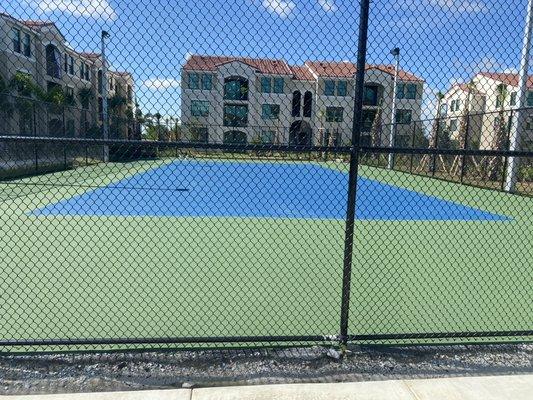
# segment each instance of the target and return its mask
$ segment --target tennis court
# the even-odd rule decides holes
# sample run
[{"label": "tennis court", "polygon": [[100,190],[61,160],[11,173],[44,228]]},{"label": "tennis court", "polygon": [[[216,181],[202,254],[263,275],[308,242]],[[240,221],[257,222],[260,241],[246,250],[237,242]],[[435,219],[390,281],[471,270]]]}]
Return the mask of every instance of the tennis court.
[{"label": "tennis court", "polygon": [[[0,339],[273,335],[326,335],[338,333],[343,258],[345,206],[348,177],[346,163],[221,161],[177,159],[98,165],[2,183],[0,217],[4,232],[0,254],[0,290],[2,294]],[[350,326],[351,334],[499,330],[526,330],[533,324],[531,284],[533,249],[533,199],[380,169],[361,167],[358,191]]]},{"label": "tennis court", "polygon": [[[327,219],[345,219],[348,179],[346,173],[314,164],[195,161],[188,160],[170,163],[135,175],[103,187],[50,205],[35,211],[35,215],[50,215],[188,217],[298,218]],[[359,182],[360,189],[358,218],[384,220],[507,220],[506,216],[496,214],[363,177]]]}]

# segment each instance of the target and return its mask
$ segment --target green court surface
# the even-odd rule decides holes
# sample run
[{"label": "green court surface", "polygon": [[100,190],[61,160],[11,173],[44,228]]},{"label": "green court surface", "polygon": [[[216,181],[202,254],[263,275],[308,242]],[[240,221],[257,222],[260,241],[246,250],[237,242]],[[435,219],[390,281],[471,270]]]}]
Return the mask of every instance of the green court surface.
[{"label": "green court surface", "polygon": [[[0,183],[0,221],[2,228],[0,255],[0,339],[31,339],[272,335],[331,335],[338,334],[343,260],[344,220],[302,218],[43,215],[31,214],[37,209],[116,182],[140,172],[150,170],[165,162],[148,161],[94,166]],[[379,169],[360,167],[363,177],[510,218],[504,221],[416,220],[356,220],[350,311],[350,334],[363,334],[529,330],[533,328],[533,199]],[[331,163],[322,166],[346,173],[348,165]]]}]

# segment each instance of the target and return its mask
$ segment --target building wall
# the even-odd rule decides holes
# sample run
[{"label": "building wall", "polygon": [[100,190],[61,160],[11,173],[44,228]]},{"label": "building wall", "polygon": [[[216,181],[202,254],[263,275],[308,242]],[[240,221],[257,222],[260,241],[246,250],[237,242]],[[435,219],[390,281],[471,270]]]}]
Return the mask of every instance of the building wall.
[{"label": "building wall", "polygon": [[[317,124],[327,130],[334,130],[340,132],[341,136],[341,140],[343,144],[349,144],[352,130],[354,109],[354,99],[355,79],[348,80],[348,96],[328,96],[324,95],[325,81],[330,78],[319,78],[318,83],[318,113]],[[391,75],[378,70],[367,70],[365,76],[365,85],[376,85],[379,87],[378,94],[378,103],[382,106],[363,105],[363,112],[371,110],[376,111],[380,106],[382,109],[382,122],[381,145],[385,146],[389,145],[390,130],[392,121],[394,81]],[[421,106],[423,90],[423,83],[416,83],[417,87],[416,99],[396,99],[396,110],[410,110],[412,115],[411,118],[414,121],[421,119]],[[344,107],[344,121],[339,123],[337,122],[326,122],[324,118],[326,108],[331,106],[338,107]],[[409,136],[412,134],[413,124],[398,124],[395,126],[397,139],[402,136]],[[363,137],[371,135],[367,128],[367,132],[363,132]],[[333,79],[337,81],[344,79]],[[400,81],[398,83],[408,83]]]},{"label": "building wall", "polygon": [[[477,74],[473,79],[476,89],[483,93],[473,95],[470,110],[471,114],[470,119],[470,131],[471,139],[478,143],[480,149],[492,149],[494,146],[495,132],[495,119],[499,117],[499,113],[500,109],[497,105],[499,91],[498,89],[502,82],[490,78],[481,74]],[[459,127],[461,116],[464,111],[464,103],[466,99],[466,92],[455,87],[449,90],[445,95],[444,101],[447,105],[446,118],[448,129],[455,119],[457,122],[457,130],[450,132],[452,140],[457,140],[459,131]],[[533,123],[527,124],[527,119],[533,119],[533,110],[525,110],[525,115],[524,124],[520,127],[522,140],[522,148],[533,148],[533,128]],[[511,93],[518,91],[518,88],[513,86],[507,86],[507,95],[503,105],[505,119],[508,120],[517,113],[511,111],[516,109],[518,105],[511,105]],[[459,99],[462,105],[458,111],[451,111],[450,107],[451,101]]]},{"label": "building wall", "polygon": [[[346,145],[350,142],[353,121],[354,79],[334,79],[337,81],[344,80],[348,82],[347,96],[324,96],[325,78],[321,77],[314,81],[296,80],[290,75],[275,75],[284,79],[284,90],[283,94],[261,93],[260,88],[261,76],[270,76],[257,73],[252,67],[237,61],[221,65],[216,72],[182,71],[182,95],[181,118],[184,126],[204,126],[209,129],[209,142],[219,143],[223,141],[224,133],[234,128],[223,126],[223,103],[248,104],[248,127],[236,128],[246,133],[248,143],[256,140],[262,130],[272,130],[276,132],[276,140],[280,143],[288,143],[292,124],[298,121],[304,121],[312,130],[312,143],[316,145],[323,143],[326,130],[338,137],[337,143]],[[381,71],[369,70],[366,76],[367,82],[379,83],[383,88],[383,124],[390,124],[391,120],[393,84],[390,74]],[[223,99],[224,79],[232,76],[241,76],[248,79],[250,89],[248,102],[228,101]],[[417,96],[416,100],[398,99],[397,109],[411,109],[413,121],[421,118],[421,99],[423,91],[423,83],[417,83]],[[213,90],[193,90],[188,87],[190,73],[213,73]],[[195,117],[191,115],[191,100],[209,101],[210,106],[209,117]],[[261,118],[261,104],[280,104],[280,119],[266,120]],[[342,122],[326,122],[326,107],[340,107],[344,109]],[[302,108],[300,117],[292,117],[292,104],[293,94],[296,90],[300,91]],[[312,111],[311,118],[303,117],[304,94],[308,91],[312,93]],[[397,125],[397,135],[411,134],[412,125]],[[388,144],[388,128],[384,127],[382,135],[382,144]],[[378,108],[364,106],[368,109]]]},{"label": "building wall", "polygon": [[[21,119],[17,108],[2,124],[0,121],[0,127],[5,134],[26,134],[30,133],[37,136],[55,135],[66,136],[84,136],[90,133],[90,129],[98,131],[101,122],[98,111],[98,89],[97,74],[101,64],[100,59],[86,57],[67,46],[65,39],[54,25],[41,26],[35,29],[30,29],[21,22],[6,16],[0,16],[0,31],[2,39],[0,41],[0,74],[8,84],[18,72],[29,74],[42,91],[46,92],[51,84],[60,85],[64,92],[71,90],[73,103],[66,106],[58,113],[53,107],[49,107],[35,99],[34,103],[35,107],[32,132],[22,132]],[[31,58],[14,52],[11,38],[11,31],[14,26],[24,32],[30,33],[32,53]],[[61,56],[59,69],[60,77],[54,77],[47,73],[46,45],[55,45]],[[80,99],[79,94],[82,89],[91,89],[94,97],[90,102],[88,109],[83,109]],[[110,72],[111,76],[125,88],[129,85],[133,88],[133,80],[130,75],[119,74],[115,76]],[[73,72],[68,68],[64,71],[65,55],[72,57],[73,65]],[[90,71],[88,80],[81,77],[80,72],[82,63]],[[11,90],[10,94],[14,102],[17,95],[16,90]],[[127,106],[134,110],[133,97]],[[115,89],[109,92],[110,97],[115,94]],[[126,95],[128,91],[124,89],[121,95]],[[128,136],[126,131],[123,136]]]},{"label": "building wall", "polygon": [[[41,47],[39,43],[40,38],[39,34],[23,26],[16,21],[10,18],[0,17],[0,75],[8,86],[15,74],[19,71],[33,76],[37,84],[42,85],[42,74],[40,74],[39,67],[42,55]],[[23,32],[29,34],[31,39],[31,56],[27,57],[12,50],[11,32],[12,28],[18,28]],[[18,134],[19,132],[20,117],[17,107],[13,107],[12,113],[1,118],[0,126],[4,134]],[[14,103],[15,98],[11,99]]]},{"label": "building wall", "polygon": [[[486,102],[485,113],[483,120],[483,125],[481,142],[482,144],[481,148],[486,149],[492,148],[495,133],[494,122],[498,115],[499,107],[497,107],[498,89],[500,82],[479,74],[474,79],[477,85],[482,88],[486,95]],[[518,87],[508,85],[507,88],[507,95],[504,103],[505,115],[506,120],[516,116],[516,112],[512,112],[509,110],[517,110],[517,105],[511,105],[511,92],[518,92]],[[533,143],[533,129],[528,129],[528,125],[525,123],[520,127],[521,137],[523,148],[531,147]],[[533,110],[524,110],[525,120],[533,118]],[[533,123],[529,127],[533,128]]]},{"label": "building wall", "polygon": [[[446,105],[446,116],[445,123],[451,140],[455,141],[459,141],[459,137],[461,121],[465,113],[465,106],[468,97],[468,93],[460,88],[456,87],[446,93],[442,103]],[[479,147],[483,129],[483,114],[485,107],[485,96],[478,92],[470,91],[470,103],[468,113],[467,143],[469,147]],[[451,110],[452,101],[460,101],[459,110]]]}]

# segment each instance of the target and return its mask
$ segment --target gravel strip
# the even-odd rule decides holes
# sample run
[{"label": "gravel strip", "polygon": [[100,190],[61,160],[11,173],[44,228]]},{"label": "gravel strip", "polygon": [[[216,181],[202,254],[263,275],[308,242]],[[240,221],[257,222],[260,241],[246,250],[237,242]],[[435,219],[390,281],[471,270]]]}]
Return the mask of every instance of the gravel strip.
[{"label": "gravel strip", "polygon": [[511,345],[374,347],[354,347],[345,359],[336,359],[331,350],[321,347],[286,349],[183,351],[165,352],[78,354],[17,356],[10,355],[0,356],[0,394],[31,394],[130,390],[282,383],[355,381],[462,376],[513,374],[533,373],[533,344]]}]

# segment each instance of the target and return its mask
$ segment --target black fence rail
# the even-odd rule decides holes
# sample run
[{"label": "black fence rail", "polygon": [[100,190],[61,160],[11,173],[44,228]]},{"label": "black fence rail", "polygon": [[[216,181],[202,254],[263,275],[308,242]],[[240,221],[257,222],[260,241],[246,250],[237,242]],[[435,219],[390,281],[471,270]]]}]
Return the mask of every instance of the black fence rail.
[{"label": "black fence rail", "polygon": [[[533,194],[533,165],[530,157],[531,151],[525,149],[512,152],[507,149],[495,150],[472,148],[461,149],[456,146],[430,148],[419,147],[414,139],[408,146],[391,148],[387,147],[360,146],[360,164],[376,167],[389,168],[390,155],[394,155],[394,163],[391,169],[491,189],[504,190],[509,157],[517,155],[521,161],[516,176],[517,182],[515,192],[527,195]],[[2,137],[2,164],[0,174],[3,178],[17,177],[53,171],[66,170],[77,166],[94,164],[105,159],[104,139],[65,137],[56,138],[29,136],[8,136]],[[299,155],[300,158],[330,160],[336,157],[346,161],[350,151],[350,146],[333,146],[327,143],[316,146],[302,146],[285,143],[274,144],[268,143],[233,144],[187,141],[112,140],[107,147],[112,161],[124,161],[134,159],[176,157],[183,152],[199,157],[219,157],[221,152],[227,151],[254,154],[257,158],[274,159],[284,159],[289,154]],[[68,150],[63,144],[69,140],[73,141]],[[413,124],[423,123],[429,121],[417,121]]]},{"label": "black fence rail", "polygon": [[[384,125],[381,129],[386,132],[397,129],[401,125],[404,129],[404,135],[396,137],[395,146],[416,149],[408,154],[401,154],[392,157],[383,153],[373,152],[371,143],[363,145],[366,151],[360,162],[373,166],[393,169],[481,187],[504,190],[509,158],[505,154],[498,158],[491,157],[488,153],[477,152],[467,153],[453,153],[448,150],[509,150],[513,122],[518,118],[519,112],[530,113],[530,108],[518,109],[514,108],[493,112],[470,112],[451,117],[445,115],[436,119],[416,120],[409,123]],[[531,160],[524,156],[516,173],[518,183],[515,190],[523,194],[531,194]],[[497,146],[487,138],[486,121],[502,118],[502,114],[506,124],[504,138]],[[419,152],[421,147],[433,148],[443,150],[437,156]],[[526,152],[531,150],[528,143],[521,143],[517,150]],[[462,140],[459,130],[459,123],[462,119]],[[455,128],[451,133],[449,127],[455,121]]]}]

